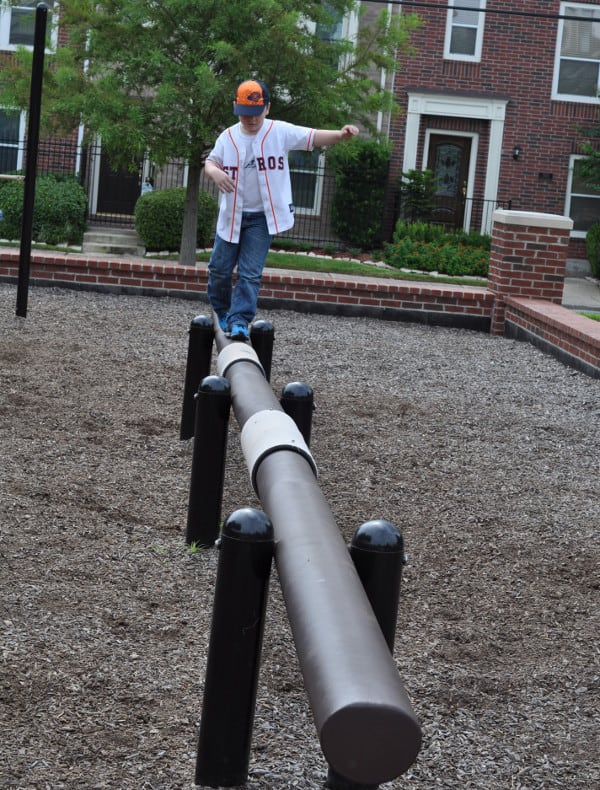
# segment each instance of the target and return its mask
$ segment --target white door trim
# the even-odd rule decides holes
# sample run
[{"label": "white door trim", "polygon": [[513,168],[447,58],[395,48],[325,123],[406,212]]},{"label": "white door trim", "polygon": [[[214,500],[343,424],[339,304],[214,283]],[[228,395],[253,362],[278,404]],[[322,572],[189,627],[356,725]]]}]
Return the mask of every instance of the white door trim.
[{"label": "white door trim", "polygon": [[[403,162],[403,171],[417,169],[417,149],[421,119],[423,115],[484,120],[490,121],[490,137],[485,177],[484,200],[496,200],[498,191],[503,135],[508,99],[496,97],[475,97],[463,95],[449,95],[408,91],[408,107],[406,120]],[[427,160],[425,153],[420,169],[425,169]],[[482,227],[481,232],[489,232],[492,227]],[[456,132],[464,137],[469,134]],[[444,130],[444,134],[449,134],[449,130]],[[472,169],[474,178],[475,174],[473,165]]]}]

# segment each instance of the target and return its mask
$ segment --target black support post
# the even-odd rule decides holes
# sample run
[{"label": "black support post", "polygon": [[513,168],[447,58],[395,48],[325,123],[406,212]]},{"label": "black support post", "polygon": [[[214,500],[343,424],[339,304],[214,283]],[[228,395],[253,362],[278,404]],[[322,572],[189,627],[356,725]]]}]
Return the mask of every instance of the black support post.
[{"label": "black support post", "polygon": [[259,510],[244,508],[233,513],[225,522],[222,533],[201,719],[195,778],[196,784],[212,787],[227,787],[243,785],[247,779],[268,588],[273,552],[273,527],[267,516]]},{"label": "black support post", "polygon": [[[405,559],[403,538],[400,530],[386,520],[373,520],[363,524],[355,533],[351,545],[350,554],[364,589],[366,593],[389,649],[393,654],[399,600],[402,569]],[[326,785],[330,790],[376,790],[380,785],[366,784],[358,784],[340,775],[330,765]]]},{"label": "black support post", "polygon": [[281,405],[283,409],[294,421],[308,446],[310,446],[313,413],[315,408],[314,403],[314,396],[312,388],[308,385],[301,382],[293,382],[288,384],[283,388],[280,400]]},{"label": "black support post", "polygon": [[208,376],[201,382],[196,398],[196,411],[187,522],[186,539],[187,544],[195,543],[206,546],[214,544],[219,534],[224,478],[228,425],[231,406],[231,396],[230,385],[226,378],[215,376]]},{"label": "black support post", "polygon": [[252,346],[255,351],[264,371],[266,380],[270,382],[274,340],[274,327],[271,322],[264,320],[258,320],[251,325],[250,334],[250,338]]},{"label": "black support post", "polygon": [[22,221],[16,308],[16,316],[25,318],[27,314],[33,219],[41,110],[41,102],[48,8],[43,2],[36,6],[32,70],[30,91],[29,114]]},{"label": "black support post", "polygon": [[350,554],[389,649],[393,654],[400,593],[401,578],[405,557],[403,537],[400,530],[388,521],[382,519],[365,522],[355,533],[351,545]]},{"label": "black support post", "polygon": [[198,315],[190,322],[186,370],[180,432],[180,440],[190,439],[194,432],[195,410],[194,398],[200,383],[210,372],[212,349],[214,337],[213,319],[203,315]]}]

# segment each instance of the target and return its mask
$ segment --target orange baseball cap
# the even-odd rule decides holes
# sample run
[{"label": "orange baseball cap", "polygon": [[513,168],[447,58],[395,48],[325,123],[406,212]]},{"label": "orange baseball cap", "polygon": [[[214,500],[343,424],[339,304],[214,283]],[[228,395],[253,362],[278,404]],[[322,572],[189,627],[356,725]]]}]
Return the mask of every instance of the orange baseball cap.
[{"label": "orange baseball cap", "polygon": [[270,96],[267,87],[262,81],[254,80],[248,80],[241,83],[237,89],[234,107],[234,115],[259,116],[265,109],[270,101]]}]

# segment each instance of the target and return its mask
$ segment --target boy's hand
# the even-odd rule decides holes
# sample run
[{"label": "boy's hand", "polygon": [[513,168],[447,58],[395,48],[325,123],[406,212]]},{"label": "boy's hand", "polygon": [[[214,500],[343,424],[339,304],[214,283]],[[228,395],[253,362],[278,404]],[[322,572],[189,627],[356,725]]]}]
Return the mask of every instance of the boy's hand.
[{"label": "boy's hand", "polygon": [[216,169],[211,174],[212,179],[221,193],[232,193],[235,189],[235,181],[230,175],[223,170],[214,168]]},{"label": "boy's hand", "polygon": [[359,129],[355,126],[350,124],[346,124],[341,130],[341,140],[347,140],[354,136],[357,136],[359,133]]}]

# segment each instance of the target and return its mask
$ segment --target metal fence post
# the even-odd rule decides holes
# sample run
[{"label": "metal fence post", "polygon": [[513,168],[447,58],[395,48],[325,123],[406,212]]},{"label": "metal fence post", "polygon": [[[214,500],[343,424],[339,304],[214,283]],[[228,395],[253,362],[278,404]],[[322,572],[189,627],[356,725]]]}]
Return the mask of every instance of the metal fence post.
[{"label": "metal fence post", "polygon": [[261,511],[249,507],[235,511],[226,521],[222,533],[203,700],[195,778],[196,784],[212,787],[243,785],[247,779],[268,588],[273,552],[273,527],[267,516]]},{"label": "metal fence post", "polygon": [[189,337],[183,401],[180,431],[180,440],[186,440],[192,437],[194,431],[195,409],[194,397],[200,383],[210,372],[211,359],[214,336],[214,331],[212,319],[204,315],[197,315],[191,322],[189,330]]},{"label": "metal fence post", "polygon": [[225,466],[228,424],[231,405],[231,388],[227,379],[217,376],[208,376],[202,380],[196,398],[196,412],[186,535],[187,544],[213,545],[219,533]]},{"label": "metal fence post", "polygon": [[27,316],[28,294],[30,273],[32,234],[38,154],[44,62],[48,8],[44,3],[39,3],[36,8],[35,19],[33,56],[30,91],[28,132],[23,204],[23,209],[17,290],[16,315],[23,318]]}]

